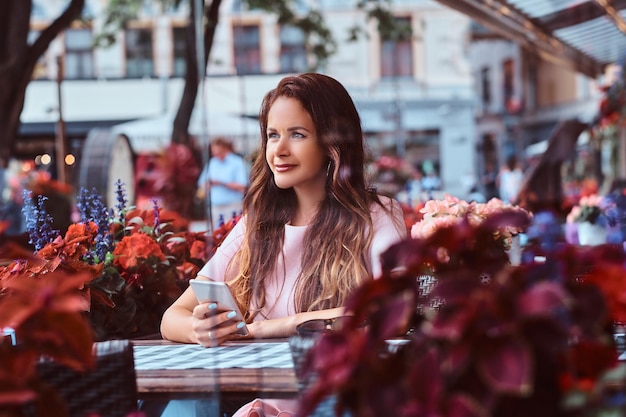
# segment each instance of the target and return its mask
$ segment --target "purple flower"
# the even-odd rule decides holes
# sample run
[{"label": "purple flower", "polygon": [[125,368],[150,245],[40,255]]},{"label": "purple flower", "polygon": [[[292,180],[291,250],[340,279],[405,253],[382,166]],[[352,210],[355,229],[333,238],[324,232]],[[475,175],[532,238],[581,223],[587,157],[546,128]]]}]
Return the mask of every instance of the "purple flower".
[{"label": "purple flower", "polygon": [[29,235],[29,243],[34,245],[36,253],[46,245],[56,239],[60,234],[59,230],[53,229],[52,224],[54,221],[51,215],[45,210],[45,202],[48,198],[42,195],[37,195],[37,204],[35,205],[32,192],[28,190],[24,190],[23,195],[24,204],[22,210],[26,220],[26,229]]},{"label": "purple flower", "polygon": [[94,250],[88,255],[86,260],[96,263],[103,261],[107,253],[113,250],[113,237],[109,232],[109,226],[111,221],[111,217],[107,208],[104,203],[101,195],[96,192],[95,188],[90,191],[81,187],[77,201],[77,206],[81,215],[81,221],[85,223],[92,222],[98,226],[98,232],[95,238]]}]

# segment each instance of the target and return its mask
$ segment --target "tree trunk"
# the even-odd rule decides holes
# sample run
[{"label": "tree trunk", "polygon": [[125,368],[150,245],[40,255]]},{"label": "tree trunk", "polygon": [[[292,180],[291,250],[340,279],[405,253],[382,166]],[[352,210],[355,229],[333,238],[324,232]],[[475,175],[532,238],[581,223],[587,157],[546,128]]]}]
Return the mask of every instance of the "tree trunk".
[{"label": "tree trunk", "polygon": [[200,77],[205,77],[205,72],[212,46],[216,27],[218,23],[221,0],[213,0],[209,8],[205,9],[205,16],[207,21],[207,25],[204,31],[204,58],[203,73],[198,75],[198,70],[195,37],[195,17],[197,12],[194,6],[195,2],[192,0],[191,13],[189,25],[187,29],[186,70],[184,89],[179,107],[173,123],[172,142],[184,144],[190,147],[191,143],[188,131],[191,118],[198,92],[198,88]]},{"label": "tree trunk", "polygon": [[47,50],[50,43],[58,34],[69,26],[73,20],[80,16],[86,0],[72,0],[65,10],[46,28],[40,34],[33,44],[28,47],[28,38],[32,0],[1,0],[0,5],[0,154],[0,160],[4,165],[15,153],[15,146],[20,117],[24,104],[26,90],[38,59]]}]

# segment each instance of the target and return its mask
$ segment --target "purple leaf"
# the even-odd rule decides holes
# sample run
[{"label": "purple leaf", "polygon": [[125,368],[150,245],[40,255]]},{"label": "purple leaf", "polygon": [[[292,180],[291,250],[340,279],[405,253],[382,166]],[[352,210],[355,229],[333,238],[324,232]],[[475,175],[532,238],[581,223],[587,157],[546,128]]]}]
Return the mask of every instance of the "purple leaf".
[{"label": "purple leaf", "polygon": [[554,314],[555,309],[564,308],[568,300],[568,296],[562,286],[554,282],[539,282],[518,296],[517,306],[520,313],[525,316],[544,315]]},{"label": "purple leaf", "polygon": [[523,396],[528,395],[532,390],[533,362],[531,353],[529,347],[522,339],[512,336],[513,337],[502,337],[492,341],[488,344],[484,344],[483,349],[477,353],[477,367],[486,384],[496,393],[502,393],[515,394]]}]

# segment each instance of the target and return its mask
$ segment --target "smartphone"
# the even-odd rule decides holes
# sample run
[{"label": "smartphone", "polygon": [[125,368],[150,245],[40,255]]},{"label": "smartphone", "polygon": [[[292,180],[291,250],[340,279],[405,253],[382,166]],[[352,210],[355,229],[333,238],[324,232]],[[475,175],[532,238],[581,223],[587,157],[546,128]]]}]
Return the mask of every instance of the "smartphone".
[{"label": "smartphone", "polygon": [[[226,310],[231,311],[235,311],[236,315],[232,320],[235,321],[244,321],[244,318],[229,288],[225,283],[221,282],[193,279],[190,279],[189,283],[193,290],[198,301],[199,302],[216,302],[220,311]],[[245,326],[236,333],[246,336],[249,332]]]}]

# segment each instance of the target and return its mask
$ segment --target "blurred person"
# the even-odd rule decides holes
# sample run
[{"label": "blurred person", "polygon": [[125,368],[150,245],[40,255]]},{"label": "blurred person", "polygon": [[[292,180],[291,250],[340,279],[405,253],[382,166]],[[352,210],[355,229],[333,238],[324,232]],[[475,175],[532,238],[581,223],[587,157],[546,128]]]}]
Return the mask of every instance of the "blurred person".
[{"label": "blurred person", "polygon": [[485,171],[481,179],[481,182],[484,189],[485,199],[489,200],[495,197],[499,197],[497,182],[498,173],[493,162],[490,161],[486,163]]},{"label": "blurred person", "polygon": [[197,180],[198,191],[196,196],[206,200],[206,190],[210,192],[207,204],[207,217],[211,222],[212,230],[216,230],[220,225],[221,221],[227,222],[235,215],[240,215],[243,208],[243,198],[249,184],[248,171],[244,158],[234,152],[231,142],[223,137],[217,137],[210,141],[210,158]]},{"label": "blurred person", "polygon": [[498,175],[499,198],[504,202],[514,204],[517,202],[518,196],[523,183],[524,177],[522,170],[515,156],[512,155],[508,157],[506,162],[501,169]]},{"label": "blurred person", "polygon": [[467,201],[470,202],[483,203],[487,202],[487,200],[485,196],[479,191],[478,187],[474,185],[469,191],[467,195]]},{"label": "blurred person", "polygon": [[[251,171],[251,185],[245,197],[243,216],[198,275],[198,279],[221,281],[229,284],[245,317],[245,321],[233,322],[229,311],[224,311],[215,303],[198,303],[192,289],[187,289],[164,314],[160,331],[165,339],[211,347],[242,336],[237,333],[241,326],[247,326],[249,338],[284,338],[295,334],[297,325],[309,320],[334,318],[345,314],[343,307],[347,297],[364,281],[381,276],[381,255],[388,247],[407,235],[401,208],[397,201],[380,195],[365,182],[365,152],[360,117],[349,94],[337,80],[321,74],[309,73],[283,78],[263,99],[260,114],[262,157],[256,158]],[[257,400],[240,409],[234,416],[292,416],[297,405],[294,400]]]},{"label": "blurred person", "polygon": [[425,161],[422,168],[425,174],[421,180],[421,186],[424,191],[428,193],[430,199],[431,192],[437,190],[441,190],[442,185],[441,180],[437,173],[433,163],[430,161]]},{"label": "blurred person", "polygon": [[4,233],[8,236],[20,235],[26,233],[26,219],[22,212],[23,202],[23,182],[15,162],[12,167],[7,168],[4,172],[5,187],[3,191],[2,200],[0,204],[0,221],[8,221],[8,226]]},{"label": "blurred person", "polygon": [[408,201],[410,206],[414,207],[421,203],[422,197],[422,186],[421,182],[422,178],[422,174],[419,169],[413,168],[411,171],[411,177],[407,180],[406,187],[406,192],[408,197]]},{"label": "blurred person", "polygon": [[463,191],[466,197],[467,196],[471,193],[473,189],[477,188],[477,183],[476,176],[471,171],[467,171],[461,176],[460,181]]}]

